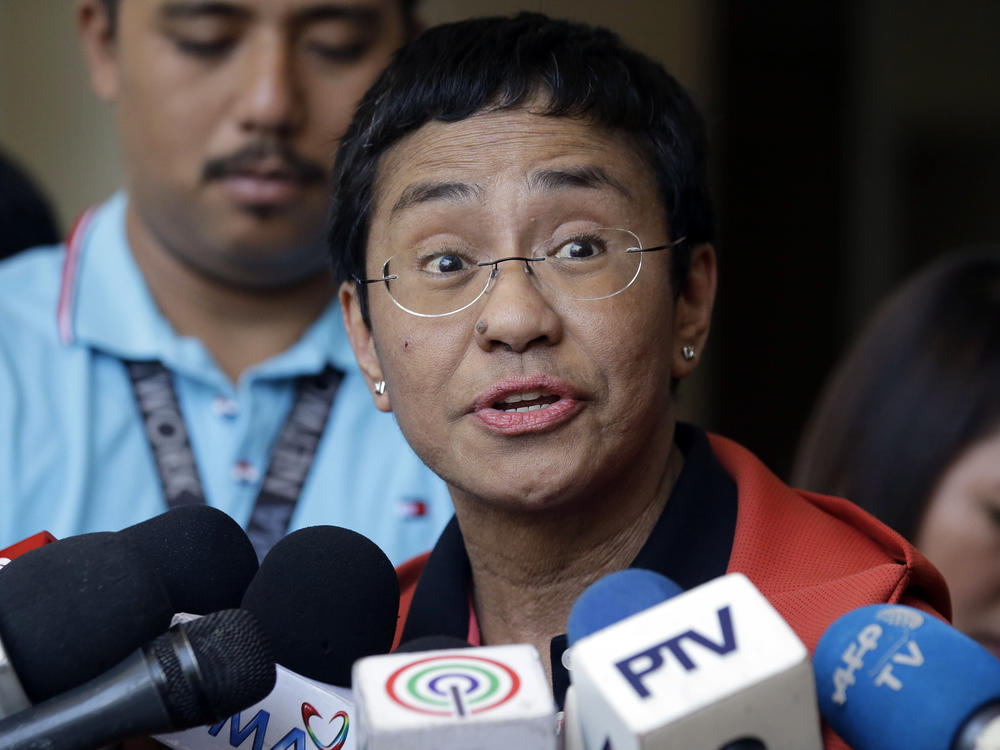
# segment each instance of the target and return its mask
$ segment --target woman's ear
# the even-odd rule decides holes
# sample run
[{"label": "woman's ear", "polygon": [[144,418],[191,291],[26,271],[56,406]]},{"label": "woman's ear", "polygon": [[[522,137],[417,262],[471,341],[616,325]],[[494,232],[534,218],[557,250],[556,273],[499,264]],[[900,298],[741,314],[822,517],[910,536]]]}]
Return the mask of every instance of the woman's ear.
[{"label": "woman's ear", "polygon": [[349,280],[341,284],[339,298],[346,331],[355,356],[372,394],[376,407],[383,412],[391,412],[390,396],[384,378],[378,354],[370,328],[362,317],[357,285]]},{"label": "woman's ear", "polygon": [[690,375],[697,364],[708,337],[717,284],[717,268],[714,247],[709,242],[692,246],[690,264],[687,276],[681,283],[674,308],[674,330],[672,375],[679,379]]}]

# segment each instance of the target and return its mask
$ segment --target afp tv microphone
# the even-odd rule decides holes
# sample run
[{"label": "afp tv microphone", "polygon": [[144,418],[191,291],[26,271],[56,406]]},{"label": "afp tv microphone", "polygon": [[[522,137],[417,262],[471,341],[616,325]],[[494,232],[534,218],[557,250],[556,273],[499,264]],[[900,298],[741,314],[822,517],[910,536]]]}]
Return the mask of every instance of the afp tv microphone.
[{"label": "afp tv microphone", "polygon": [[255,704],[211,724],[183,732],[158,736],[158,741],[180,750],[283,750],[313,747],[329,750],[354,750],[358,747],[356,710],[350,689],[352,664],[361,657],[388,652],[392,645],[398,613],[399,586],[392,564],[375,544],[356,532],[334,526],[313,526],[288,534],[269,551],[243,597],[242,606],[256,616],[271,643],[278,666],[276,682],[271,693]]},{"label": "afp tv microphone", "polygon": [[[567,722],[576,721],[586,750],[711,750],[747,748],[774,750],[820,750],[822,746],[812,670],[807,650],[788,625],[745,576],[733,572],[636,613],[627,605],[624,619],[579,639],[569,652],[575,719],[567,713]],[[570,622],[589,619],[576,608],[597,611],[614,606],[598,586],[594,599],[585,591],[576,604]]]},{"label": "afp tv microphone", "polygon": [[833,623],[819,640],[814,657],[817,693],[823,718],[856,750],[1000,750],[1000,661],[970,638],[940,620],[911,607],[884,604],[865,607],[847,613]]}]

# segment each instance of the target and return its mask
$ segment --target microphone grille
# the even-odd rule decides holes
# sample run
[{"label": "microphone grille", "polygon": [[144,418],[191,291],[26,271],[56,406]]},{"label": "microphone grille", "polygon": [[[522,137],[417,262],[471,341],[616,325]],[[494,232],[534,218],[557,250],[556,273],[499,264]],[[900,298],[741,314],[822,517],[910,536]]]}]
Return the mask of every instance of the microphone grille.
[{"label": "microphone grille", "polygon": [[184,663],[184,654],[177,651],[172,633],[163,634],[152,643],[152,650],[166,676],[163,698],[170,716],[178,729],[217,721],[260,701],[270,693],[274,686],[276,678],[274,658],[267,638],[253,614],[243,609],[231,609],[214,613],[181,626],[191,647],[196,663],[196,670]]}]

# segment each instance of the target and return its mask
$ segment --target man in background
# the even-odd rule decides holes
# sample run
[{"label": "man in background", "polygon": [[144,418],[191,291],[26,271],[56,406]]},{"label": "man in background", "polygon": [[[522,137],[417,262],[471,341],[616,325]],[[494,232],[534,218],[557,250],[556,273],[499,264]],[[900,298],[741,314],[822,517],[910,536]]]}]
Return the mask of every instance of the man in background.
[{"label": "man in background", "polygon": [[0,548],[44,528],[59,536],[126,526],[176,505],[208,501],[246,526],[260,556],[290,528],[332,523],[359,531],[380,545],[395,563],[429,547],[452,512],[447,491],[408,448],[391,417],[376,411],[348,346],[324,258],[328,169],[356,102],[415,25],[411,0],[79,0],[78,27],[97,96],[114,104],[126,171],[126,189],[78,219],[64,245],[33,249],[0,265]]}]

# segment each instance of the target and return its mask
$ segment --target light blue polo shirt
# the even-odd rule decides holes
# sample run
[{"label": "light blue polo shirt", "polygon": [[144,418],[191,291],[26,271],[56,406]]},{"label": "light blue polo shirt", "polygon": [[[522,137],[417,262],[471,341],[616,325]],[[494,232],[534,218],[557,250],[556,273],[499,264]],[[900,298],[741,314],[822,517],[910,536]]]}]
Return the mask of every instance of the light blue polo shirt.
[{"label": "light blue polo shirt", "polygon": [[[379,544],[395,565],[430,548],[453,512],[446,486],[413,454],[391,415],[378,412],[353,357],[336,303],[331,305],[292,348],[245,371],[234,386],[198,339],[177,335],[157,308],[128,247],[125,234],[126,197],[119,193],[97,210],[81,238],[75,269],[66,262],[66,246],[35,248],[0,263],[0,549],[44,529],[60,538],[83,532],[118,529],[167,510],[150,448],[123,360],[160,360],[171,373],[208,502],[247,526],[276,438],[293,403],[297,376],[319,373],[328,363],[345,373],[289,529],[329,523],[358,531]],[[61,330],[56,310],[63,309]]]}]

